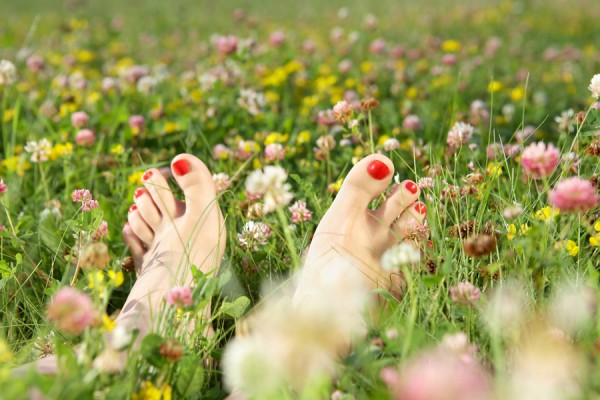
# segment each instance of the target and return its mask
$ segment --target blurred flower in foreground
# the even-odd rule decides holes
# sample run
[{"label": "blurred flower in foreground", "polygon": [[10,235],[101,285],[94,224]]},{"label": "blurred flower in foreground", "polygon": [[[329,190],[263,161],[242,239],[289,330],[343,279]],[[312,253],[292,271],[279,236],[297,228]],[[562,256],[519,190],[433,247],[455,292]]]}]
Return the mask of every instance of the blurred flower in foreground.
[{"label": "blurred flower in foreground", "polygon": [[166,300],[167,304],[180,308],[191,306],[194,304],[192,297],[192,291],[189,287],[185,286],[176,286],[171,289],[166,295]]},{"label": "blurred flower in foreground", "polygon": [[0,86],[4,85],[13,84],[16,79],[16,69],[13,63],[7,60],[0,60]]},{"label": "blurred flower in foreground", "polygon": [[82,333],[85,329],[94,325],[97,321],[97,314],[94,308],[91,298],[87,295],[72,287],[66,287],[59,290],[54,296],[47,309],[47,313],[48,319],[56,324],[59,329],[67,333],[78,335]]},{"label": "blurred flower in foreground", "polygon": [[590,84],[588,88],[591,92],[593,98],[598,99],[600,99],[600,74],[595,74],[592,78]]},{"label": "blurred flower in foreground", "polygon": [[408,242],[403,242],[385,251],[381,259],[381,267],[387,271],[398,271],[404,266],[412,266],[416,265],[420,262],[421,258],[420,250]]},{"label": "blurred flower in foreground", "polygon": [[262,170],[254,170],[249,176],[246,181],[246,189],[249,194],[262,194],[264,199],[264,204],[263,211],[266,213],[274,212],[277,208],[287,205],[294,196],[290,192],[291,186],[285,182],[287,178],[287,174],[283,168],[276,166],[267,166]]},{"label": "blurred flower in foreground", "polygon": [[594,290],[588,287],[578,287],[573,285],[561,284],[554,294],[549,304],[547,311],[548,317],[553,326],[560,329],[566,333],[573,335],[577,333],[593,321],[594,315],[597,305],[597,299]]},{"label": "blurred flower in foreground", "polygon": [[553,207],[560,209],[563,212],[584,212],[595,208],[600,200],[600,196],[596,194],[595,187],[587,180],[576,177],[571,177],[559,182],[549,194],[549,201]]}]

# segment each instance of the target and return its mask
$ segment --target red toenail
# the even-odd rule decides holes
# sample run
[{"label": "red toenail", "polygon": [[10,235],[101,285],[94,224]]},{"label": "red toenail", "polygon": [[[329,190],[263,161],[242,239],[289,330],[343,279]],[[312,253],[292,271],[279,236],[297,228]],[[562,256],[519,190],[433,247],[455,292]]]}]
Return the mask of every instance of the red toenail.
[{"label": "red toenail", "polygon": [[145,172],[142,177],[143,180],[146,181],[150,179],[153,173],[151,170],[149,170]]},{"label": "red toenail", "polygon": [[408,182],[407,182],[405,186],[407,190],[413,194],[416,194],[418,190],[417,186],[414,182],[410,181]]},{"label": "red toenail", "polygon": [[133,211],[137,210],[137,207],[134,203],[131,207],[130,205],[129,212],[133,212]]},{"label": "red toenail", "polygon": [[369,164],[367,168],[367,172],[375,179],[380,180],[384,179],[389,173],[390,170],[386,164],[378,160],[374,160]]},{"label": "red toenail", "polygon": [[142,195],[144,194],[144,189],[142,188],[137,188],[134,193],[134,198],[136,199]]},{"label": "red toenail", "polygon": [[178,176],[182,176],[186,174],[190,171],[191,167],[188,161],[184,159],[180,159],[173,163],[172,166],[174,173]]},{"label": "red toenail", "polygon": [[417,203],[415,207],[415,210],[421,214],[426,214],[427,210],[425,205],[422,203]]}]

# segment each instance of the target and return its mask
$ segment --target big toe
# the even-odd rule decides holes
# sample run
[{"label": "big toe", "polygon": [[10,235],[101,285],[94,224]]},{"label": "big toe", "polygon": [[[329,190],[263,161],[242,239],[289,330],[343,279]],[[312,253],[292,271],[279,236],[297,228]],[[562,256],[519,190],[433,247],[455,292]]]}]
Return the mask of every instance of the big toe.
[{"label": "big toe", "polygon": [[210,212],[216,204],[216,192],[214,183],[211,173],[203,162],[193,155],[187,154],[180,154],[174,158],[171,165],[174,177],[183,191],[185,198],[185,215],[200,218]]}]

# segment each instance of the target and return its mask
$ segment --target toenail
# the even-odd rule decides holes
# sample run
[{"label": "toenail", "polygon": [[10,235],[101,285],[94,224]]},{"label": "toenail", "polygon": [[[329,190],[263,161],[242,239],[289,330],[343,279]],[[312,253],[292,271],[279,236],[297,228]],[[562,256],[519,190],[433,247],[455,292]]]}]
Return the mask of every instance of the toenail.
[{"label": "toenail", "polygon": [[129,212],[133,212],[133,211],[137,210],[137,207],[134,203],[131,207],[130,205]]},{"label": "toenail", "polygon": [[190,171],[191,167],[189,162],[188,161],[184,159],[180,159],[173,163],[172,166],[174,173],[179,176],[182,176],[186,174]]},{"label": "toenail", "polygon": [[427,210],[425,204],[424,204],[420,202],[415,205],[415,210],[421,214],[426,214]]},{"label": "toenail", "polygon": [[417,186],[414,182],[410,181],[405,184],[406,189],[413,194],[416,194],[418,190]]},{"label": "toenail", "polygon": [[134,193],[134,198],[136,199],[142,195],[144,194],[144,189],[142,188],[137,188]]},{"label": "toenail", "polygon": [[369,164],[367,168],[367,172],[375,179],[380,180],[384,179],[389,173],[390,170],[386,164],[378,160],[374,160]]},{"label": "toenail", "polygon": [[142,177],[143,180],[146,181],[150,179],[153,173],[151,170],[149,170],[145,172]]}]

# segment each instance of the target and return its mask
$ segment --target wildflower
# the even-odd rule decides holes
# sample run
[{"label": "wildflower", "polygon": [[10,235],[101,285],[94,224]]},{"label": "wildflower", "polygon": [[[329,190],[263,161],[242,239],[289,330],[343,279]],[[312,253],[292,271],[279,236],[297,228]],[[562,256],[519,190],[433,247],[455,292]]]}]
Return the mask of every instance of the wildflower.
[{"label": "wildflower", "polygon": [[192,290],[187,286],[174,286],[166,295],[166,300],[167,304],[171,305],[178,308],[183,308],[191,306],[195,303],[192,298]]},{"label": "wildflower", "polygon": [[534,179],[538,179],[545,178],[552,174],[559,162],[560,156],[560,152],[551,144],[547,145],[542,142],[530,144],[523,152],[521,159],[521,164],[526,175]]},{"label": "wildflower", "polygon": [[172,387],[165,383],[159,388],[154,386],[151,381],[144,381],[141,385],[140,391],[136,393],[132,394],[132,400],[171,400],[172,396]]},{"label": "wildflower", "polygon": [[369,46],[369,52],[373,53],[374,54],[383,54],[385,51],[386,46],[386,42],[383,39],[379,38],[371,42]]},{"label": "wildflower", "polygon": [[269,44],[273,47],[281,47],[285,42],[286,36],[285,38],[285,33],[281,31],[274,31],[269,37]]},{"label": "wildflower", "polygon": [[232,54],[236,52],[238,47],[238,38],[232,35],[224,36],[218,35],[212,40],[220,55],[225,56]]},{"label": "wildflower", "polygon": [[542,221],[546,221],[552,219],[560,214],[560,210],[559,209],[555,209],[549,206],[547,206],[535,212],[534,215],[535,218]]},{"label": "wildflower", "polygon": [[157,79],[151,76],[142,76],[137,82],[136,87],[139,92],[145,94],[150,94],[156,85],[159,83]]},{"label": "wildflower", "polygon": [[558,125],[558,127],[559,131],[564,132],[569,132],[572,130],[573,126],[572,127],[574,120],[574,112],[571,108],[567,110],[562,112],[560,116],[555,116],[555,121]]},{"label": "wildflower", "polygon": [[242,89],[239,96],[237,100],[238,105],[247,111],[252,115],[258,115],[262,113],[262,108],[265,106],[266,102],[264,95],[261,93],[256,92],[250,89]]},{"label": "wildflower", "polygon": [[97,315],[90,297],[76,289],[71,287],[66,287],[59,290],[54,296],[47,309],[47,313],[48,319],[55,323],[59,329],[67,333],[78,335],[88,328],[96,324]]},{"label": "wildflower", "polygon": [[7,186],[4,182],[3,179],[0,178],[0,193],[3,193],[7,191]]},{"label": "wildflower", "polygon": [[279,143],[271,143],[266,146],[264,151],[265,153],[265,159],[268,161],[273,162],[278,160],[282,160],[284,159],[286,150],[285,150],[284,146]]},{"label": "wildflower", "polygon": [[303,201],[297,201],[288,209],[292,214],[291,221],[296,224],[308,221],[312,218],[312,212],[306,208],[306,203]]},{"label": "wildflower", "polygon": [[90,191],[86,189],[75,189],[72,195],[73,202],[82,202],[81,210],[84,211],[90,211],[90,210],[98,207],[98,201],[94,200],[92,195]]},{"label": "wildflower", "polygon": [[385,151],[393,151],[398,149],[401,147],[400,143],[397,139],[393,138],[388,138],[390,139],[385,140],[383,144],[383,147]]},{"label": "wildflower", "polygon": [[576,257],[579,252],[579,248],[577,245],[577,243],[571,240],[567,240],[566,242],[560,242],[556,243],[554,247],[557,248],[564,248],[571,256]]},{"label": "wildflower", "polygon": [[162,343],[159,347],[159,354],[168,360],[174,362],[178,361],[184,354],[184,349],[182,344],[178,340],[174,339],[168,339]]},{"label": "wildflower", "polygon": [[319,111],[317,115],[317,123],[322,126],[329,127],[334,126],[336,123],[336,118],[334,114],[333,110],[327,110],[325,111]]},{"label": "wildflower", "polygon": [[213,182],[215,183],[215,188],[218,194],[224,191],[229,189],[231,187],[231,183],[229,175],[224,173],[218,173],[212,175]]},{"label": "wildflower", "polygon": [[407,115],[403,121],[402,125],[405,130],[413,132],[422,129],[422,123],[419,117],[415,115]]},{"label": "wildflower", "polygon": [[496,236],[492,234],[493,235],[481,235],[470,238],[466,240],[463,245],[464,251],[470,256],[475,257],[479,257],[484,256],[491,253],[496,249],[497,245]]},{"label": "wildflower", "polygon": [[582,212],[595,208],[600,200],[600,196],[595,193],[595,187],[587,180],[582,179],[578,177],[571,177],[559,182],[549,194],[549,201],[552,206],[566,212]]},{"label": "wildflower", "polygon": [[421,259],[421,255],[419,249],[407,242],[403,242],[389,249],[382,255],[381,262],[381,266],[388,271],[398,271],[404,266],[413,266],[419,263]]},{"label": "wildflower", "polygon": [[320,150],[324,152],[329,152],[334,148],[335,148],[336,143],[334,137],[331,135],[323,135],[325,136],[321,136],[316,140],[316,144],[319,151]]},{"label": "wildflower", "polygon": [[75,137],[75,141],[78,145],[83,146],[92,147],[96,140],[96,137],[93,131],[88,129],[83,129],[78,132]]},{"label": "wildflower", "polygon": [[129,117],[128,123],[130,128],[133,134],[136,135],[140,133],[143,130],[145,121],[144,117],[141,115],[133,115]]},{"label": "wildflower", "polygon": [[600,99],[600,74],[595,74],[592,78],[590,84],[588,88],[591,91],[592,97],[596,99],[596,100]]},{"label": "wildflower", "polygon": [[586,149],[586,153],[591,156],[600,157],[600,140],[593,140],[590,144],[588,148]]},{"label": "wildflower", "polygon": [[7,362],[11,361],[13,359],[13,355],[8,346],[4,340],[0,339],[0,365]]},{"label": "wildflower", "polygon": [[124,146],[119,143],[117,143],[112,145],[109,151],[110,151],[110,153],[116,156],[118,156],[122,155],[124,151]]},{"label": "wildflower", "polygon": [[448,133],[447,143],[450,147],[454,148],[458,148],[467,143],[473,134],[474,128],[472,125],[466,123],[460,122],[456,122]]},{"label": "wildflower", "polygon": [[110,261],[110,256],[108,251],[108,247],[105,243],[101,242],[93,242],[93,243],[86,245],[81,251],[79,258],[79,263],[83,268],[90,269],[104,269]]},{"label": "wildflower", "polygon": [[37,55],[33,55],[28,58],[26,62],[27,66],[30,71],[35,73],[43,71],[45,67],[45,63],[43,58]]},{"label": "wildflower", "polygon": [[434,182],[433,178],[429,177],[422,177],[424,178],[420,178],[417,182],[417,186],[421,189],[432,189],[434,186]]},{"label": "wildflower", "polygon": [[14,83],[16,79],[16,69],[13,63],[7,60],[2,59],[4,60],[0,60],[0,86]]},{"label": "wildflower", "polygon": [[600,220],[599,220],[594,224],[594,228],[596,232],[596,234],[592,236],[590,236],[589,241],[590,244],[595,247],[600,247]]},{"label": "wildflower", "polygon": [[72,114],[71,115],[71,123],[74,128],[80,129],[86,126],[89,120],[89,116],[85,112],[81,111],[79,111]]},{"label": "wildflower", "polygon": [[244,249],[249,249],[253,252],[257,252],[260,246],[266,245],[271,235],[271,231],[269,227],[265,224],[260,222],[249,221],[245,225],[242,231],[238,236],[240,242],[240,246]]},{"label": "wildflower", "polygon": [[244,140],[240,140],[237,147],[235,155],[237,159],[244,160],[251,158],[254,154],[258,152],[260,148],[256,142],[249,140],[248,141]]},{"label": "wildflower", "polygon": [[333,108],[333,114],[336,120],[345,123],[352,117],[353,110],[350,104],[344,100],[340,100]]},{"label": "wildflower", "polygon": [[231,151],[226,145],[222,144],[218,144],[213,147],[212,151],[212,155],[215,160],[223,159],[227,159]]},{"label": "wildflower", "polygon": [[30,160],[35,163],[48,161],[51,152],[52,146],[51,142],[44,138],[39,141],[28,141],[24,149],[27,152],[31,154]]},{"label": "wildflower", "polygon": [[480,290],[471,283],[467,281],[463,281],[454,286],[450,288],[450,296],[454,302],[456,304],[460,306],[467,306],[472,307],[478,302],[480,295]]},{"label": "wildflower", "polygon": [[293,197],[293,194],[289,192],[291,186],[285,182],[287,178],[287,174],[283,168],[276,166],[267,166],[262,170],[254,170],[246,180],[246,189],[249,194],[263,194],[264,202],[264,213],[270,213],[279,207],[287,205]]}]

